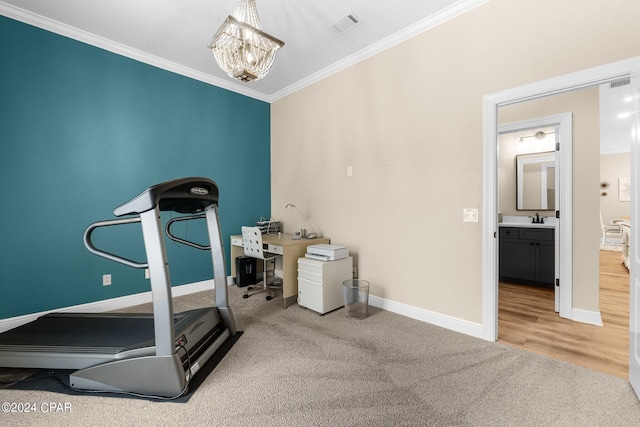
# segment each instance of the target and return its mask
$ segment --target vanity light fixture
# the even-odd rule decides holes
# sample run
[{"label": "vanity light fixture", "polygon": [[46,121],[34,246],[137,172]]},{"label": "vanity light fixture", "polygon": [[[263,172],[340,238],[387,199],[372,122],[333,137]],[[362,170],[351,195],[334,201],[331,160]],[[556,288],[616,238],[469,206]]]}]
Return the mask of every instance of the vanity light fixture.
[{"label": "vanity light fixture", "polygon": [[534,138],[537,140],[543,140],[549,135],[555,135],[555,132],[550,132],[546,133],[543,131],[539,131],[534,134],[535,135],[523,136],[519,138],[519,142],[522,143],[524,142],[526,138]]},{"label": "vanity light fixture", "polygon": [[238,80],[245,82],[261,79],[267,75],[276,57],[277,51],[284,45],[282,41],[264,32],[257,11],[255,0],[237,0],[236,8],[232,16],[228,17],[214,36],[212,41],[208,47],[211,49],[218,64],[228,75]]}]

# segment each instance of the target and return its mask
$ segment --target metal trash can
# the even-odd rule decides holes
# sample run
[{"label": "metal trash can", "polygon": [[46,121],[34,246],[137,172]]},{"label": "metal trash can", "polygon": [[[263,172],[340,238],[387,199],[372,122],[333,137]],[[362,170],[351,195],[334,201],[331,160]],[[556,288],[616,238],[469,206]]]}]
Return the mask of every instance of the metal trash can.
[{"label": "metal trash can", "polygon": [[369,288],[370,284],[368,281],[359,279],[351,279],[343,282],[344,293],[345,311],[346,317],[356,319],[365,319],[368,315],[368,310]]}]

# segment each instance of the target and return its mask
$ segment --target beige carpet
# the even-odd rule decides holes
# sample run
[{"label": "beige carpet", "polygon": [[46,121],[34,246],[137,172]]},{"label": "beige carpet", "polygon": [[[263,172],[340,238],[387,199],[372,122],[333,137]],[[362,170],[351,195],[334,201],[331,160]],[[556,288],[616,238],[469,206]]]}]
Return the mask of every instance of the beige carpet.
[{"label": "beige carpet", "polygon": [[[295,305],[283,310],[281,297],[268,302],[260,294],[243,301],[239,288],[232,287],[230,296],[239,327],[245,333],[186,404],[93,396],[72,396],[43,392],[0,390],[0,402],[35,403],[36,413],[0,413],[0,425],[94,426],[368,426],[640,426],[640,404],[625,380],[549,359],[499,344],[487,342],[373,308],[367,320],[346,319],[343,309],[322,316]],[[196,294],[176,300],[176,311],[197,307],[211,300],[209,294]],[[71,411],[56,413],[44,412],[41,405],[50,403],[67,404]]]}]

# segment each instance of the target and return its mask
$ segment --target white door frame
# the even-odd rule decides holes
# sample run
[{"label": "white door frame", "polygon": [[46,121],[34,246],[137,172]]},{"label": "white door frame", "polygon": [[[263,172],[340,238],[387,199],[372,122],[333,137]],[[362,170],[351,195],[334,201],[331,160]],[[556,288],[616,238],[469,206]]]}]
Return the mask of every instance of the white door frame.
[{"label": "white door frame", "polygon": [[630,349],[629,370],[629,381],[636,395],[640,398],[640,319],[639,315],[640,307],[640,255],[638,250],[640,241],[640,235],[638,228],[640,213],[640,188],[637,184],[640,180],[640,97],[640,85],[639,81],[640,75],[633,73],[631,83],[636,96],[635,106],[636,110],[632,133],[631,156],[631,192],[631,220],[634,225],[631,231],[629,260],[630,276],[630,309],[629,313],[630,335],[629,345]]},{"label": "white door frame", "polygon": [[[483,338],[490,341],[497,341],[497,332],[498,294],[496,285],[498,281],[498,250],[497,238],[498,226],[497,193],[498,189],[497,170],[497,141],[498,129],[497,120],[499,107],[601,84],[636,73],[640,73],[640,56],[625,60],[549,79],[487,95],[483,99],[483,159],[484,163],[483,178],[483,301],[482,312],[483,316],[482,331]],[[638,225],[640,218],[631,217],[631,221]]]},{"label": "white door frame", "polygon": [[[555,232],[556,264],[556,277],[560,284],[559,288],[554,286],[556,309],[561,317],[572,319],[572,297],[573,293],[572,270],[572,214],[573,210],[572,203],[573,172],[572,153],[573,148],[572,129],[572,113],[563,113],[504,124],[498,127],[498,135],[520,131],[548,127],[556,127],[556,140],[560,142],[560,151],[555,151],[557,168],[556,173],[559,183],[557,190],[559,201],[555,209],[561,213]],[[498,287],[497,279],[493,286]],[[498,188],[496,183],[496,201]]]}]

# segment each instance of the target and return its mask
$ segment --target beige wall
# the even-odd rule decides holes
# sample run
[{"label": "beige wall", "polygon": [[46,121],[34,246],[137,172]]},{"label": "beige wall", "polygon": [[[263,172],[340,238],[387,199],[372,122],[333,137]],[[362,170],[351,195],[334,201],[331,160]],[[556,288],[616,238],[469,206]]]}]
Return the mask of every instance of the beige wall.
[{"label": "beige wall", "polygon": [[[471,322],[482,323],[482,223],[462,223],[462,208],[477,208],[482,212],[483,177],[482,96],[520,85],[640,55],[640,28],[637,24],[640,5],[636,0],[610,1],[493,0],[480,7],[272,104],[272,214],[290,230],[305,226],[296,213],[283,207],[289,202],[295,203],[313,225],[336,243],[349,245],[356,258],[360,276],[371,281],[371,294]],[[353,166],[353,176],[346,177],[346,166]],[[533,30],[542,22],[541,31]]]}]

